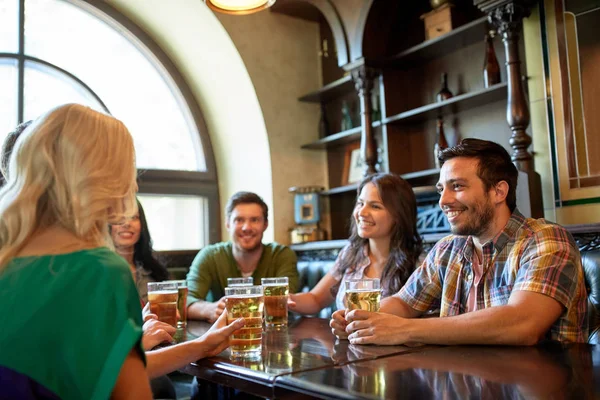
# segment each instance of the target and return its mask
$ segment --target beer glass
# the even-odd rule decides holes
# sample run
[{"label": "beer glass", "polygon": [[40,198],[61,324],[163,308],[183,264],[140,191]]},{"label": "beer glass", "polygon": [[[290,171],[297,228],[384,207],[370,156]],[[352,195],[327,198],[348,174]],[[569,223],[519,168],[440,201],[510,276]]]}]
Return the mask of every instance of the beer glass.
[{"label": "beer glass", "polygon": [[150,304],[150,312],[157,315],[159,320],[176,327],[177,325],[178,288],[176,283],[172,282],[148,282],[148,300]]},{"label": "beer glass", "polygon": [[380,280],[376,278],[377,279],[353,279],[345,281],[346,286],[345,297],[346,309],[351,310],[358,309],[375,312],[379,311],[381,295]]},{"label": "beer glass", "polygon": [[277,277],[275,278],[262,278],[261,281],[264,292],[264,303],[265,325],[267,327],[275,327],[277,328],[287,326],[288,321],[287,318],[288,314],[287,303],[289,291],[289,282],[288,277]]},{"label": "beer glass", "polygon": [[245,323],[244,327],[234,332],[231,338],[230,343],[231,359],[239,358],[252,359],[261,358],[261,353],[263,304],[263,290],[262,286],[234,286],[225,288],[227,319],[228,324],[239,318],[245,318]]},{"label": "beer glass", "polygon": [[174,281],[166,281],[169,282],[173,282],[177,284],[178,291],[177,312],[178,310],[177,323],[177,328],[183,328],[187,326],[187,303],[188,289],[186,280],[176,280]]},{"label": "beer glass", "polygon": [[235,286],[251,286],[255,283],[253,283],[253,278],[251,277],[244,277],[240,278],[227,278],[227,285],[228,287]]}]

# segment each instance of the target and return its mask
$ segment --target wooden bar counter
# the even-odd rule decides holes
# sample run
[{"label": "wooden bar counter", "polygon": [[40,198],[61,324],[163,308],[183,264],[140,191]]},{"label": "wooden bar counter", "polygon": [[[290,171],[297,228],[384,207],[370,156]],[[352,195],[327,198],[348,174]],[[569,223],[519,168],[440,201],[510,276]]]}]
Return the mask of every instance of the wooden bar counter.
[{"label": "wooden bar counter", "polygon": [[[418,347],[392,346],[352,345],[345,341],[338,341],[331,333],[328,320],[315,318],[290,319],[290,328],[279,331],[268,331],[263,334],[263,348],[261,361],[231,361],[227,350],[215,357],[187,365],[181,372],[196,376],[199,380],[223,385],[264,398],[383,399],[416,398],[421,399],[451,399],[480,398],[498,399],[543,398],[569,398],[586,399],[600,398],[600,347],[584,344],[563,345],[556,343],[547,343],[532,347],[483,346],[424,346]],[[207,323],[192,321],[188,325],[188,340],[198,336],[210,328]]]}]

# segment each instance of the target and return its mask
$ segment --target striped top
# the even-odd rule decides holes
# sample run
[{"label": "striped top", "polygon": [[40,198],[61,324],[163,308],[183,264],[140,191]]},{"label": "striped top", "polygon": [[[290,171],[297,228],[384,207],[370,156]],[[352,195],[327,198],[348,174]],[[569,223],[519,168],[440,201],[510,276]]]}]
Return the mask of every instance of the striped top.
[{"label": "striped top", "polygon": [[[483,275],[476,291],[476,309],[506,305],[512,292],[522,290],[544,294],[558,301],[564,308],[563,313],[547,333],[545,339],[567,342],[586,342],[588,334],[587,309],[587,296],[580,253],[571,235],[562,227],[542,219],[525,218],[516,208],[502,232],[483,246],[483,256],[482,261]],[[423,263],[411,276],[399,293],[399,297],[415,310],[424,312],[440,308],[440,317],[460,315],[467,312],[467,301],[474,277],[472,266],[474,246],[472,236],[449,235],[437,242]]]}]

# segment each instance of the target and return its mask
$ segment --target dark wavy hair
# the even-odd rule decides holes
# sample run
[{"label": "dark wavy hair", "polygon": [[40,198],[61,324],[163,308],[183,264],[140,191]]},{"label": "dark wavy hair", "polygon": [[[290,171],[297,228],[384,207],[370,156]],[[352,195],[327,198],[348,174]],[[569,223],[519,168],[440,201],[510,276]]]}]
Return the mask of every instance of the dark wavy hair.
[{"label": "dark wavy hair", "polygon": [[[371,183],[377,188],[384,205],[392,216],[394,222],[392,226],[389,256],[382,273],[381,282],[384,297],[398,292],[415,269],[419,257],[423,249],[422,240],[417,230],[417,214],[416,199],[411,186],[398,175],[390,173],[378,173],[365,177],[360,183],[357,190],[357,200],[364,186]],[[358,234],[354,215],[352,215],[349,243],[347,249],[342,255],[341,264],[342,270],[358,265],[364,258],[364,246],[368,243],[368,239],[361,238]]]},{"label": "dark wavy hair", "polygon": [[169,274],[165,266],[160,263],[154,256],[154,251],[152,245],[152,241],[148,227],[144,211],[141,203],[137,200],[140,224],[140,238],[134,246],[134,263],[143,265],[144,269],[150,271],[152,278],[157,281],[161,281],[169,279]]},{"label": "dark wavy hair", "polygon": [[[140,225],[140,235],[138,240],[134,246],[134,253],[133,260],[136,265],[142,265],[144,269],[150,271],[150,276],[156,281],[163,281],[169,279],[169,273],[165,266],[158,261],[154,256],[154,251],[152,245],[152,240],[148,228],[147,222],[143,208],[138,199],[137,202]],[[109,232],[113,229],[109,224]]]}]

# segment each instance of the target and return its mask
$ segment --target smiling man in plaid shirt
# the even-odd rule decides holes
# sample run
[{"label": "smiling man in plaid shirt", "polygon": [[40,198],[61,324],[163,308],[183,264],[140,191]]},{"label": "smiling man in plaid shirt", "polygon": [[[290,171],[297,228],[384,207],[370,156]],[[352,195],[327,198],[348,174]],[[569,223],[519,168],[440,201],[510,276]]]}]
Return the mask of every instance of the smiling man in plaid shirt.
[{"label": "smiling man in plaid shirt", "polygon": [[[414,272],[400,292],[382,301],[380,313],[340,310],[333,314],[330,325],[338,338],[348,338],[352,344],[403,344],[408,343],[533,345],[542,340],[553,340],[565,342],[586,342],[588,333],[586,292],[580,254],[572,237],[563,227],[540,219],[525,218],[516,208],[516,186],[518,173],[506,150],[496,143],[475,139],[465,139],[457,146],[444,150],[439,157],[442,165],[437,186],[441,196],[439,204],[449,221],[453,234],[442,239],[434,246],[421,266]],[[440,309],[440,318],[414,319],[427,312]]]}]

